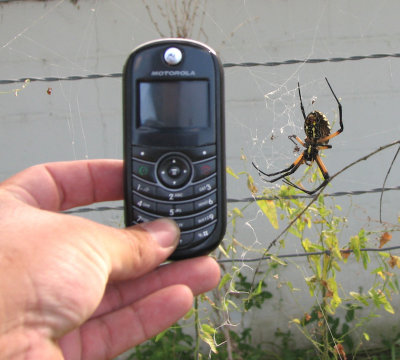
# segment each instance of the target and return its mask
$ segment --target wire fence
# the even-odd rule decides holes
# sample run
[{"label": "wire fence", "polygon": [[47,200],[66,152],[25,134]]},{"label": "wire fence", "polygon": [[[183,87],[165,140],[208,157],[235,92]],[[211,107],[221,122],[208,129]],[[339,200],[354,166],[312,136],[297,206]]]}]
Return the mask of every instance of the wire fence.
[{"label": "wire fence", "polygon": [[[328,62],[336,63],[341,62],[351,61],[372,60],[388,58],[400,58],[400,53],[383,53],[379,54],[359,55],[345,57],[317,58],[296,59],[292,59],[280,61],[256,62],[226,63],[222,64],[224,68],[241,67],[273,67],[286,65],[305,64],[316,64]],[[74,75],[62,77],[27,77],[15,79],[0,79],[0,85],[12,84],[17,83],[22,83],[28,80],[31,82],[47,82],[68,81],[91,80],[106,78],[122,78],[122,72],[116,72],[118,73],[100,74],[96,74]]]},{"label": "wire fence", "polygon": [[[265,196],[255,197],[233,198],[228,198],[226,203],[243,203],[254,202],[260,200],[266,200],[289,199],[310,199],[314,197],[312,195],[302,194],[297,194],[290,196]],[[324,194],[325,197],[333,197],[361,195],[375,193],[379,193],[383,192],[396,190],[400,190],[400,186],[393,187],[377,188],[366,190],[360,190],[344,191],[329,193]],[[65,213],[74,214],[94,212],[117,211],[123,211],[124,207],[116,205],[118,206],[106,206],[84,207],[76,209],[65,211]]]},{"label": "wire fence", "polygon": [[[286,65],[303,64],[316,64],[328,62],[336,63],[340,62],[353,61],[372,60],[388,58],[400,58],[400,53],[388,53],[384,54],[380,54],[358,55],[346,57],[317,58],[299,59],[292,59],[280,61],[257,62],[223,63],[223,68],[242,67],[273,67]],[[63,77],[26,77],[14,79],[0,79],[0,85],[30,82],[50,82],[69,81],[92,80],[107,78],[121,78],[123,74],[119,72],[115,73],[99,74],[72,75]],[[354,196],[376,193],[382,193],[389,191],[400,190],[400,186],[390,187],[385,187],[385,182],[382,187],[364,190],[359,190],[343,191],[323,194],[327,197]],[[115,206],[106,206],[84,207],[63,212],[69,214],[78,214],[94,212],[117,211],[123,211],[123,206],[119,205]],[[220,259],[218,263],[246,262],[244,263],[259,262],[269,260],[273,257],[265,253],[262,257],[250,258]],[[316,252],[309,252],[274,255],[274,257],[281,258],[293,258],[306,257],[316,255],[330,255],[330,250]],[[260,200],[277,200],[277,196],[264,196],[262,197],[228,198],[228,203],[254,202]],[[368,248],[360,249],[360,251],[372,252],[400,250],[400,246],[393,246],[382,249],[380,248]],[[315,195],[301,194],[290,196],[278,198],[293,199],[303,198],[315,199]],[[338,174],[359,161],[363,160],[388,146],[381,148],[374,152],[342,169]],[[340,250],[344,253],[351,253],[354,251],[350,250]],[[268,249],[275,243],[275,239],[271,243]],[[389,146],[400,143],[398,141]]]},{"label": "wire fence", "polygon": [[[221,264],[226,263],[250,263],[266,261],[275,258],[299,258],[303,257],[328,255],[332,254],[330,250],[323,250],[325,251],[309,252],[297,252],[295,253],[271,255],[265,254],[261,256],[253,258],[240,258],[220,259],[216,260]],[[282,197],[275,196],[267,197],[250,197],[238,199],[227,199],[227,203],[248,202],[254,202],[260,200],[294,199],[305,198],[314,199],[315,195],[303,195],[299,194],[297,195]],[[85,207],[66,211],[63,213],[72,214],[78,214],[92,212],[119,211],[123,211],[124,207],[121,205],[115,206],[107,206]],[[373,193],[380,193],[392,190],[400,190],[400,186],[395,187],[377,188],[368,190],[350,191],[345,192],[345,191],[323,195],[332,197],[337,196],[343,196],[347,195],[349,196]],[[398,250],[400,250],[400,244],[399,246],[395,246],[383,248],[365,248],[359,249],[359,251],[366,252],[388,252]],[[355,252],[350,249],[339,250],[343,254],[349,254]],[[268,251],[275,241],[274,239],[268,248]]]},{"label": "wire fence", "polygon": [[[292,258],[296,258],[312,256],[331,255],[331,250],[324,250],[326,251],[310,252],[306,252],[283,254],[279,254],[271,256],[270,255],[266,255],[254,258],[220,259],[217,261],[220,263],[225,263],[242,262],[246,263],[257,262],[268,260],[275,258],[285,259]],[[387,252],[400,249],[400,246],[391,246],[393,247],[379,248],[362,248],[358,251],[365,252]],[[355,252],[351,249],[347,249],[343,250],[340,250],[341,254],[350,254]]]}]

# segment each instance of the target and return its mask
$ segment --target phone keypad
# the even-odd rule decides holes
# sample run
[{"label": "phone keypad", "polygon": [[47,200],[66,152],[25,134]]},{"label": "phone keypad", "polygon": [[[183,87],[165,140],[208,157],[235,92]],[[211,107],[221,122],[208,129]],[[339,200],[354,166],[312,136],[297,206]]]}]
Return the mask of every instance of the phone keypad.
[{"label": "phone keypad", "polygon": [[217,191],[215,146],[208,146],[191,149],[185,149],[177,153],[170,152],[165,155],[166,150],[161,148],[143,148],[134,146],[132,152],[132,169],[133,173],[132,186],[133,224],[155,220],[160,217],[170,217],[176,221],[181,230],[180,248],[191,246],[206,239],[213,232],[217,219]]}]

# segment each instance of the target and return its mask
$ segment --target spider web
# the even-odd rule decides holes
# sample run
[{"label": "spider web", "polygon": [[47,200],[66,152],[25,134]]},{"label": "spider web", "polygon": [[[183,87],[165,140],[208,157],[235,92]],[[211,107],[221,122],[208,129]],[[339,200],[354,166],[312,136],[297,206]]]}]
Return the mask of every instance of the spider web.
[{"label": "spider web", "polygon": [[[310,63],[306,60],[396,52],[400,44],[400,31],[396,17],[400,10],[396,1],[373,2],[361,0],[350,3],[343,1],[274,2],[235,0],[222,0],[218,2],[194,1],[190,9],[196,20],[184,29],[191,36],[212,46],[220,55],[223,63],[269,62],[299,59],[305,61],[290,65],[268,66],[234,66],[225,69],[226,91],[227,164],[237,173],[246,172],[252,176],[260,192],[265,188],[277,188],[282,182],[264,183],[250,163],[254,161],[264,172],[275,172],[289,166],[299,154],[287,137],[294,134],[304,139],[303,120],[296,86],[299,81],[306,113],[318,109],[327,116],[334,132],[338,127],[337,105],[324,79],[328,78],[343,107],[344,132],[329,143],[334,147],[323,152],[323,159],[330,173],[334,174],[349,162],[393,140],[397,140],[400,128],[397,115],[397,97],[400,90],[400,65],[398,60],[389,58],[343,62],[325,61]],[[139,44],[163,35],[172,36],[182,29],[174,19],[183,14],[168,1],[170,14],[166,14],[161,2],[120,0],[72,2],[65,0],[42,2],[11,2],[2,6],[0,41],[0,79],[59,77],[120,72],[129,52]],[[3,152],[0,180],[26,167],[41,162],[105,157],[122,158],[121,80],[104,78],[93,80],[19,83],[1,86],[0,111],[3,130],[0,135]],[[245,259],[257,256],[279,232],[270,225],[261,210],[254,206],[243,211],[244,219],[238,219],[237,229],[228,228],[228,232],[243,240],[244,246],[238,248],[236,257]],[[364,190],[380,187],[391,160],[391,154],[382,153],[372,160],[353,168],[339,177],[327,188],[326,192]],[[282,270],[279,279],[271,280],[282,298],[305,310],[309,306],[278,286],[286,279],[299,284],[310,274],[306,260],[292,264],[289,270]],[[343,234],[355,234],[368,217],[378,218],[378,195],[358,198],[352,222]],[[250,195],[246,176],[241,175],[236,179],[228,175],[228,196],[233,199],[245,199]],[[389,196],[385,192],[383,217],[387,222],[395,223],[398,215],[398,195]],[[123,224],[121,212],[108,211],[87,214],[91,218],[114,226]],[[268,314],[263,322],[286,324],[289,316],[276,304],[277,319]],[[238,271],[251,277],[257,267],[255,263],[237,262]],[[399,177],[400,167],[394,164],[386,185],[393,186]],[[230,311],[222,326],[240,323],[239,314]],[[293,243],[284,248],[285,252],[301,252],[299,244]],[[345,208],[354,200],[335,199],[335,203]],[[301,179],[306,166],[301,166],[291,179]],[[230,211],[242,206],[231,202]],[[314,186],[305,181],[306,188]]]}]

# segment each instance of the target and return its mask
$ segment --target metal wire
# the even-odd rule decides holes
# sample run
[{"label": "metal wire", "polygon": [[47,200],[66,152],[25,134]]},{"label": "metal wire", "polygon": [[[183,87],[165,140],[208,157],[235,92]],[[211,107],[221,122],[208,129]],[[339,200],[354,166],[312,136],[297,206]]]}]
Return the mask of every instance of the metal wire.
[{"label": "metal wire", "polygon": [[30,77],[15,79],[8,79],[0,80],[0,85],[19,83],[22,83],[28,80],[31,82],[49,82],[66,81],[89,80],[104,78],[118,78],[122,77],[122,73],[111,73],[109,74],[98,74],[78,75],[74,75],[63,77]]},{"label": "metal wire", "polygon": [[[247,263],[254,262],[258,262],[262,261],[269,260],[274,257],[277,258],[293,258],[313,256],[330,255],[332,251],[328,250],[324,250],[326,251],[312,252],[296,253],[277,255],[270,256],[268,255],[256,258],[246,258],[224,259],[220,259],[216,261],[219,263],[224,263],[243,262]],[[359,249],[359,251],[364,252],[386,252],[400,249],[400,246],[391,246],[393,247],[381,248],[367,248]],[[341,250],[340,249],[341,253],[348,254],[355,252],[349,248],[345,250]]]},{"label": "metal wire", "polygon": [[307,64],[314,64],[326,62],[335,62],[354,61],[358,61],[368,59],[396,58],[400,58],[400,53],[394,53],[390,54],[379,54],[361,55],[346,57],[319,58],[299,59],[294,59],[276,62],[246,62],[237,64],[235,63],[226,63],[222,65],[227,68],[232,67],[251,67],[260,66],[271,67],[285,65],[290,65],[302,63]]},{"label": "metal wire", "polygon": [[[394,190],[400,190],[400,186],[396,186],[394,187],[376,188],[368,190],[363,190],[343,191],[325,194],[323,195],[326,197],[338,197],[348,195],[360,195],[374,193],[384,192]],[[313,195],[301,194],[296,195],[283,197],[272,196],[268,197],[250,197],[237,199],[235,198],[228,198],[227,201],[228,203],[249,202],[253,202],[259,200],[267,200],[288,199],[311,198],[313,197]],[[72,214],[92,212],[115,211],[122,211],[124,206],[100,206],[98,207],[84,207],[76,209],[65,211],[65,213]]]},{"label": "metal wire", "polygon": [[[292,59],[280,61],[260,62],[225,63],[223,65],[224,68],[239,67],[255,67],[259,66],[264,67],[273,67],[285,65],[302,64],[315,64],[327,62],[333,62],[333,63],[349,61],[357,61],[371,59],[396,58],[400,58],[400,53],[386,53],[382,54],[358,55],[346,57],[319,58],[297,59]],[[89,80],[105,78],[118,78],[122,77],[122,73],[111,73],[109,74],[98,74],[76,75],[61,77],[27,77],[15,79],[6,79],[0,80],[0,85],[12,84],[17,83],[22,83],[28,80],[31,82],[45,82],[68,81]]]},{"label": "metal wire", "polygon": [[[349,195],[353,196],[355,195],[359,195],[375,193],[379,193],[387,191],[396,190],[400,190],[400,186],[394,186],[396,187],[375,188],[367,190],[340,191],[331,193],[324,193],[324,197],[337,197]],[[239,199],[228,199],[228,203],[247,202],[259,200],[268,200],[287,199],[314,198],[314,195],[302,194],[296,194],[298,195],[287,196],[283,196],[277,197],[278,196],[255,197],[250,197]]]}]

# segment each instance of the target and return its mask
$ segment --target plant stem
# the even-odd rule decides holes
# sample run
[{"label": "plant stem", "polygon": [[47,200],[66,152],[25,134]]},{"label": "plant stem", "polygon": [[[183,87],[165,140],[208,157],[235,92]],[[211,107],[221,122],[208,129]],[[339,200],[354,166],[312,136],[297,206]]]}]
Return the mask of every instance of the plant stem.
[{"label": "plant stem", "polygon": [[198,303],[198,296],[196,296],[195,299],[194,307],[195,313],[195,343],[194,360],[199,360],[200,356],[199,347],[200,349],[200,339],[199,328],[200,324],[199,320]]}]

